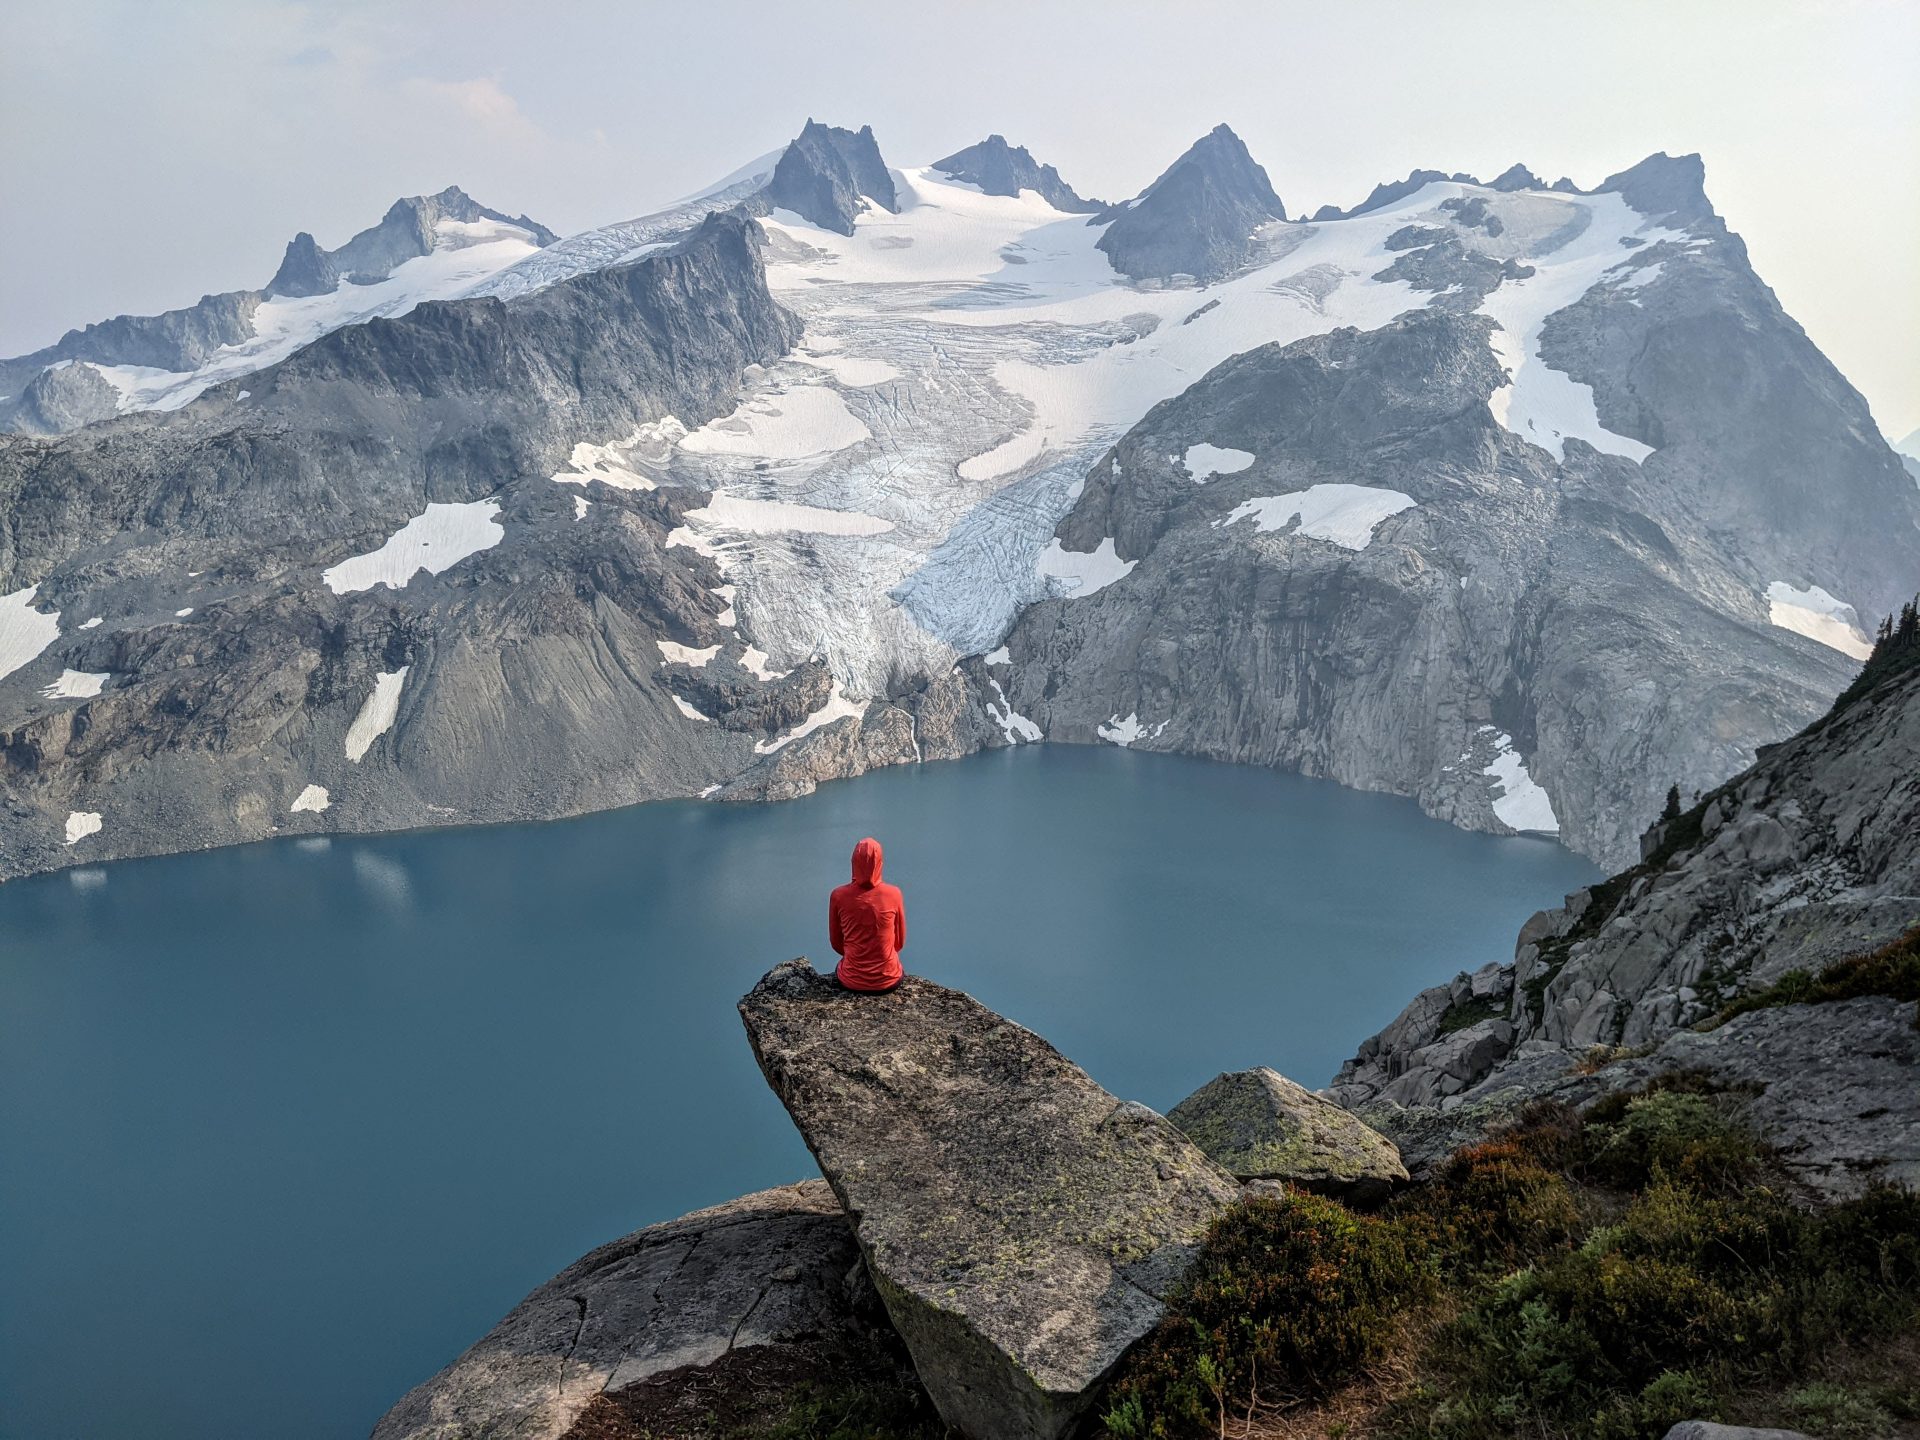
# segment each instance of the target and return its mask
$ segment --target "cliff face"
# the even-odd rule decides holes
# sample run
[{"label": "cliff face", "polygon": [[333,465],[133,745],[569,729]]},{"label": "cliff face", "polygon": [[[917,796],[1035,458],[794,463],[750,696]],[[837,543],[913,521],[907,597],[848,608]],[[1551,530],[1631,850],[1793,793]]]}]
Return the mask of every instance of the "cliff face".
[{"label": "cliff face", "polygon": [[[1753,744],[1789,734],[1821,711],[1851,669],[1844,657],[1767,625],[1747,555],[1701,538],[1675,489],[1631,462],[1570,441],[1563,462],[1496,423],[1487,402],[1502,380],[1483,316],[1417,310],[1374,332],[1344,332],[1240,355],[1143,419],[1089,477],[1079,502],[1056,532],[1062,550],[1083,555],[1108,545],[1127,573],[1094,595],[1043,602],[1024,614],[1007,642],[1010,669],[996,672],[1014,709],[1054,740],[1108,739],[1129,714],[1145,729],[1134,743],[1280,767],[1416,797],[1428,812],[1482,829],[1555,829],[1570,846],[1614,864],[1627,857],[1669,784],[1708,786],[1749,761]],[[1180,459],[1198,447],[1242,454],[1233,472],[1197,475]]]},{"label": "cliff face", "polygon": [[[666,543],[689,499],[639,488],[609,491],[589,512],[552,479],[580,443],[619,437],[669,416],[694,424],[728,408],[745,368],[785,353],[797,326],[767,293],[750,221],[718,216],[674,250],[578,278],[511,305],[490,299],[423,305],[405,317],[337,331],[278,367],[229,384],[180,414],[131,416],[54,441],[0,438],[0,592],[59,633],[0,682],[0,770],[11,815],[0,839],[0,872],[263,837],[285,827],[376,828],[560,813],[698,790],[747,764],[753,738],[684,720],[659,675],[661,638],[697,646],[736,643],[707,558]],[[68,817],[101,814],[101,828],[69,846]]]},{"label": "cliff face", "polygon": [[[1645,860],[1528,922],[1513,959],[1423,993],[1388,1029],[1364,1042],[1328,1092],[1400,1134],[1430,1129],[1429,1155],[1528,1096],[1577,1097],[1679,1067],[1723,1073],[1728,1084],[1756,1086],[1781,1106],[1780,1083],[1799,1091],[1789,1118],[1774,1117],[1772,1130],[1805,1129],[1801,1148],[1827,1154],[1871,1116],[1908,1115],[1915,1102],[1913,1045],[1886,1039],[1911,1029],[1911,1003],[1872,999],[1762,1010],[1697,1034],[1730,1001],[1769,986],[1791,971],[1812,972],[1900,937],[1920,916],[1920,666],[1891,672],[1648,835]],[[1581,1056],[1612,1057],[1629,1053],[1589,1077],[1570,1075]],[[1899,1157],[1900,1146],[1854,1136],[1859,1150]],[[1815,1168],[1852,1174],[1841,1161],[1820,1159]]]}]

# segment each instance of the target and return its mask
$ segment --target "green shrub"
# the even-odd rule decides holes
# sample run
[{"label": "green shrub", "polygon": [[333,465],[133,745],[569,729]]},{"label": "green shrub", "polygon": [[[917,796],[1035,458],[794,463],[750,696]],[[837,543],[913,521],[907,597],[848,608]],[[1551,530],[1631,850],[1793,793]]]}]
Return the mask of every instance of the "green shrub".
[{"label": "green shrub", "polygon": [[1787,1397],[1791,1416],[1797,1425],[1821,1440],[1880,1440],[1894,1432],[1894,1416],[1872,1397],[1852,1388],[1821,1382],[1798,1388]]},{"label": "green shrub", "polygon": [[739,1440],[751,1433],[758,1440],[937,1440],[948,1432],[922,1388],[907,1375],[896,1384],[877,1379],[862,1384],[830,1381],[803,1384],[790,1397],[785,1413],[769,1427],[755,1426],[751,1432],[741,1432]]},{"label": "green shrub", "polygon": [[1111,1434],[1134,1440],[1216,1434],[1222,1411],[1243,1411],[1257,1391],[1321,1392],[1377,1356],[1392,1335],[1396,1313],[1430,1293],[1431,1279],[1418,1236],[1400,1224],[1352,1213],[1336,1202],[1308,1194],[1253,1198],[1229,1210],[1214,1224],[1197,1265],[1160,1326],[1129,1359],[1111,1391],[1103,1422]]},{"label": "green shrub", "polygon": [[1667,1089],[1630,1098],[1616,1120],[1590,1124],[1587,1133],[1588,1166],[1594,1176],[1621,1189],[1637,1189],[1663,1175],[1719,1195],[1734,1193],[1753,1183],[1761,1168],[1762,1150],[1750,1128],[1730,1113],[1725,1097]]},{"label": "green shrub", "polygon": [[1747,995],[1726,1006],[1706,1028],[1714,1028],[1739,1015],[1753,1011],[1785,1005],[1830,1003],[1872,995],[1907,1001],[1920,1001],[1920,928],[1874,951],[1844,959],[1826,967],[1816,976],[1802,970],[1789,971],[1770,986]]},{"label": "green shrub", "polygon": [[1565,1175],[1550,1166],[1565,1162],[1568,1149],[1577,1144],[1577,1119],[1572,1124],[1558,1110],[1541,1113],[1507,1133],[1455,1153],[1429,1182],[1394,1205],[1392,1213],[1428,1237],[1443,1271],[1458,1276],[1493,1269],[1507,1269],[1570,1244],[1582,1223],[1579,1209]]}]

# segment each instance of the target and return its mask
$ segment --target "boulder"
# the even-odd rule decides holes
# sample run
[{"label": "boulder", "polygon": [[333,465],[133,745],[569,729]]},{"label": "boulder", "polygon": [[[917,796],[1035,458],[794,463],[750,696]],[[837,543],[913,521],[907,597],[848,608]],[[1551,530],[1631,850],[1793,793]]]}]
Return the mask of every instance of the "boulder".
[{"label": "boulder", "polygon": [[1160,1114],[1113,1097],[1038,1036],[955,991],[912,976],[887,995],[851,994],[798,959],[772,969],[740,1003],[742,1017],[763,1073],[792,1116],[850,1217],[874,1282],[931,1398],[948,1424],[973,1440],[1047,1440],[1070,1431],[1127,1348],[1154,1327],[1212,1220],[1237,1198],[1241,1188]]},{"label": "boulder", "polygon": [[1678,1422],[1667,1431],[1664,1440],[1810,1440],[1800,1432],[1782,1429],[1734,1426],[1695,1420]]},{"label": "boulder", "polygon": [[1171,1110],[1167,1117],[1213,1160],[1244,1182],[1282,1182],[1356,1203],[1375,1204],[1409,1176],[1393,1143],[1346,1110],[1264,1066],[1220,1075]]},{"label": "boulder", "polygon": [[[595,1401],[643,1399],[655,1414],[679,1393],[750,1362],[754,1374],[835,1372],[852,1357],[885,1349],[884,1322],[872,1300],[845,1215],[827,1186],[816,1180],[759,1193],[649,1227],[593,1251],[537,1289],[444,1371],[409,1392],[377,1423],[372,1440],[558,1440]],[[879,1327],[880,1343],[863,1344]]]}]

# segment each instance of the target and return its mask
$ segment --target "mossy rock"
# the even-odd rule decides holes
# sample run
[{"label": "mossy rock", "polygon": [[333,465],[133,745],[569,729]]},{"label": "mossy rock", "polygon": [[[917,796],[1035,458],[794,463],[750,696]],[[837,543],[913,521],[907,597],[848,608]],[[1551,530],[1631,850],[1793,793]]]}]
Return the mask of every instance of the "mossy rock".
[{"label": "mossy rock", "polygon": [[1246,1183],[1282,1182],[1353,1203],[1376,1203],[1409,1178],[1396,1145],[1350,1112],[1264,1066],[1223,1074],[1177,1105],[1167,1117],[1216,1163]]}]

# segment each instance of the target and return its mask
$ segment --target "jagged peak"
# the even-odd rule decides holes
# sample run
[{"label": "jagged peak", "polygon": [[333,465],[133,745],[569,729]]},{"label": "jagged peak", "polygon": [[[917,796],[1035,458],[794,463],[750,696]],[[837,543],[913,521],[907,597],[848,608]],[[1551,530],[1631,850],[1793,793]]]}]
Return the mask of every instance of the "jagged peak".
[{"label": "jagged peak", "polygon": [[1038,163],[1024,146],[1012,146],[997,132],[986,139],[935,162],[931,168],[957,180],[975,185],[987,194],[1013,196],[1024,190],[1033,190],[1057,210],[1086,213],[1106,208],[1099,202],[1081,197],[1062,179],[1054,165]]},{"label": "jagged peak", "polygon": [[791,210],[818,226],[851,235],[854,219],[867,200],[897,214],[898,200],[890,171],[881,155],[870,124],[855,131],[829,126],[811,117],[782,154],[762,195],[769,206]]},{"label": "jagged peak", "polygon": [[1634,210],[1651,217],[1663,217],[1685,222],[1718,218],[1704,189],[1704,162],[1697,152],[1674,157],[1658,151],[1628,169],[1608,177],[1593,193],[1618,192]]},{"label": "jagged peak", "polygon": [[302,297],[329,293],[339,284],[339,273],[327,252],[321,248],[310,232],[300,231],[288,244],[280,266],[265,288],[268,295]]},{"label": "jagged peak", "polygon": [[1198,172],[1235,199],[1253,205],[1274,219],[1286,220],[1286,210],[1265,171],[1230,125],[1217,125],[1197,139],[1143,191],[1128,209],[1136,209],[1186,177]]},{"label": "jagged peak", "polygon": [[1524,164],[1517,162],[1488,183],[1488,187],[1497,191],[1535,190],[1545,188],[1545,183]]}]

